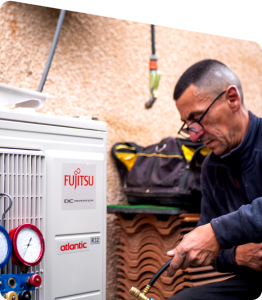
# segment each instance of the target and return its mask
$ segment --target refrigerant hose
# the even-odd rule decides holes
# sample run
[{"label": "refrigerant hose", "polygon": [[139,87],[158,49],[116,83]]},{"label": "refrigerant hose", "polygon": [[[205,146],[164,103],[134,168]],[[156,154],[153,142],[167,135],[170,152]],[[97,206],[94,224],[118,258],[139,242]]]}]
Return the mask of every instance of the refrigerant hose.
[{"label": "refrigerant hose", "polygon": [[155,300],[151,298],[150,299],[145,296],[149,291],[152,287],[156,281],[161,275],[170,265],[171,262],[173,258],[166,263],[166,264],[161,267],[153,277],[145,288],[143,292],[141,294],[140,290],[139,290],[134,287],[131,288],[129,292],[131,295],[141,300]]}]

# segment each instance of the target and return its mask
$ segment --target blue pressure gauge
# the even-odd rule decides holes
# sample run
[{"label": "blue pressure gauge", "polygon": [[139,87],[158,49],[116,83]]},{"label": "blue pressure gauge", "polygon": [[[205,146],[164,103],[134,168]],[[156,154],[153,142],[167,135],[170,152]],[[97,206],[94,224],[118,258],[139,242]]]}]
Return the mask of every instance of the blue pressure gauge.
[{"label": "blue pressure gauge", "polygon": [[0,268],[4,267],[8,262],[10,258],[12,251],[12,245],[11,240],[8,233],[3,226],[0,225]]}]

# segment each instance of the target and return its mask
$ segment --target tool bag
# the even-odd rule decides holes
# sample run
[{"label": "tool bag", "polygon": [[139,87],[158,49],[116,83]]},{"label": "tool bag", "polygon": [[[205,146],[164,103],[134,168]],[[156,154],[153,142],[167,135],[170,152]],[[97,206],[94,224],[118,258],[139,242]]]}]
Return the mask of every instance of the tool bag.
[{"label": "tool bag", "polygon": [[190,208],[200,210],[201,193],[200,182],[200,178],[201,166],[206,156],[211,151],[200,142],[195,143],[187,139],[169,137],[164,139],[158,144],[154,144],[144,148],[134,143],[116,143],[112,148],[111,153],[116,163],[120,177],[124,187],[124,191],[130,204],[146,204],[168,206],[177,206],[183,208]]}]

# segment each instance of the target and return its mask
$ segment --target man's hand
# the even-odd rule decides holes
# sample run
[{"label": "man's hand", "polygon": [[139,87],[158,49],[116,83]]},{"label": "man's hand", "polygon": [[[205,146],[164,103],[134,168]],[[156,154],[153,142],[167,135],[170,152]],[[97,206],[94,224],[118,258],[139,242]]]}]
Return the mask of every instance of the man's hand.
[{"label": "man's hand", "polygon": [[236,263],[240,266],[245,266],[257,271],[262,271],[262,244],[261,244],[247,243],[249,244],[242,245],[237,247],[235,251],[235,257]]},{"label": "man's hand", "polygon": [[191,265],[193,266],[204,265],[210,265],[215,259],[218,255],[221,249],[221,247],[216,238],[214,232],[210,223],[209,224],[198,227],[189,233],[185,235],[179,245],[174,249],[166,253],[169,256],[174,256],[172,261],[168,270],[168,276],[171,277],[175,275],[176,271],[180,269],[184,270]]}]

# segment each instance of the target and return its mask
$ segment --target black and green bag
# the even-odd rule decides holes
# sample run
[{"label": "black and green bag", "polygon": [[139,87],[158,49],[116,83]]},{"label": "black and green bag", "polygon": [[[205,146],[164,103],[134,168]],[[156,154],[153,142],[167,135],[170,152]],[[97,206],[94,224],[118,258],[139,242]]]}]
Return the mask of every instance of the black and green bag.
[{"label": "black and green bag", "polygon": [[201,198],[200,178],[201,166],[204,159],[210,150],[200,142],[194,143],[187,139],[169,137],[164,139],[158,144],[154,144],[147,147],[142,147],[134,143],[117,143],[112,148],[112,155],[117,165],[120,177],[124,187],[124,191],[130,204],[147,204],[169,206],[177,206],[187,208],[192,208],[199,210]]}]

